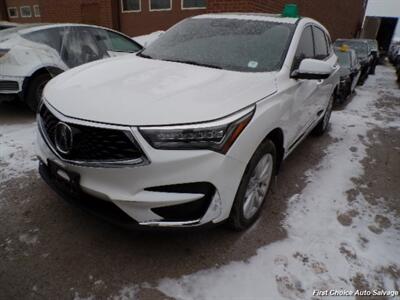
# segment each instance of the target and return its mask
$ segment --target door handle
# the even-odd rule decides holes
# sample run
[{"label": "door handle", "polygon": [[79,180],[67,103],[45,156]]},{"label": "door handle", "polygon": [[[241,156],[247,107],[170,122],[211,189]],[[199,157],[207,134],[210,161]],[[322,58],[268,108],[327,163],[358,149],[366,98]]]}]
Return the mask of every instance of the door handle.
[{"label": "door handle", "polygon": [[322,79],[318,79],[320,80],[317,80],[317,84],[320,85],[324,82]]}]

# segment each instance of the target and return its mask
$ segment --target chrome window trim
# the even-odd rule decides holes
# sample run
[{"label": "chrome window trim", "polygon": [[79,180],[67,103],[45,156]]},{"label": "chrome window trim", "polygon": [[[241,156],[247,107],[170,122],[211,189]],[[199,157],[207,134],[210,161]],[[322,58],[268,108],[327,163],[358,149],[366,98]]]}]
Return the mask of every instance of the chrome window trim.
[{"label": "chrome window trim", "polygon": [[[120,126],[75,119],[64,115],[51,106],[46,100],[42,100],[41,104],[38,110],[37,117],[37,121],[40,133],[46,144],[56,157],[63,162],[74,165],[85,167],[106,168],[129,167],[137,167],[150,164],[150,161],[144,153],[143,149],[135,138],[131,127],[127,126]],[[58,119],[63,122],[90,127],[99,128],[119,130],[124,132],[131,141],[142,153],[142,157],[130,160],[120,160],[98,161],[91,161],[69,160],[62,157],[60,155],[53,145],[45,131],[40,111],[43,105]]]}]

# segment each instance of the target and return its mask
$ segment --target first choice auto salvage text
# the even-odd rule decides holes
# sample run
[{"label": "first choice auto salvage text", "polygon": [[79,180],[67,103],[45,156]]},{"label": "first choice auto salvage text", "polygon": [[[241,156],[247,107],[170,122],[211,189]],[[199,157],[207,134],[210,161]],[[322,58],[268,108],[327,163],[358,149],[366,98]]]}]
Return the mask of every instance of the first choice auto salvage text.
[{"label": "first choice auto salvage text", "polygon": [[378,289],[370,290],[354,290],[356,291],[348,290],[338,290],[332,289],[330,290],[313,290],[313,296],[383,296],[392,297],[399,296],[400,292],[397,290],[382,290]]}]

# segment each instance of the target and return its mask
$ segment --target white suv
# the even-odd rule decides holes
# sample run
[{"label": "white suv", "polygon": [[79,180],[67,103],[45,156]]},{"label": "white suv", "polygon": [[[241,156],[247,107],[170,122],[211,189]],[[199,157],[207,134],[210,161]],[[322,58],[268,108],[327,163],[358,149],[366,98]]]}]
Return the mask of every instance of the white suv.
[{"label": "white suv", "polygon": [[271,183],[283,160],[311,131],[321,135],[327,128],[332,108],[333,96],[339,82],[337,58],[332,49],[328,32],[320,23],[308,18],[292,18],[259,14],[208,14],[190,18],[180,22],[162,35],[146,49],[135,55],[94,62],[64,73],[51,81],[45,89],[43,102],[38,115],[40,172],[43,178],[64,198],[102,217],[125,226],[148,226],[185,227],[219,223],[228,220],[235,229],[243,229],[251,225],[259,215]]}]

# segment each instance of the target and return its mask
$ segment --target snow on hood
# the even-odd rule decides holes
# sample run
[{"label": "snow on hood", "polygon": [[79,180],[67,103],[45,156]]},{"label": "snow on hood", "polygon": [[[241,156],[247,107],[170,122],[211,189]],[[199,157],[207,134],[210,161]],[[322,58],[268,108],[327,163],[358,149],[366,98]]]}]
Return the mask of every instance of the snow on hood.
[{"label": "snow on hood", "polygon": [[274,73],[249,73],[228,71],[177,63],[141,58],[134,55],[127,56],[90,63],[66,72],[52,80],[47,86],[44,92],[45,99],[56,109],[66,116],[98,122],[123,125],[163,125],[199,122],[217,119],[238,111],[275,92]]}]

